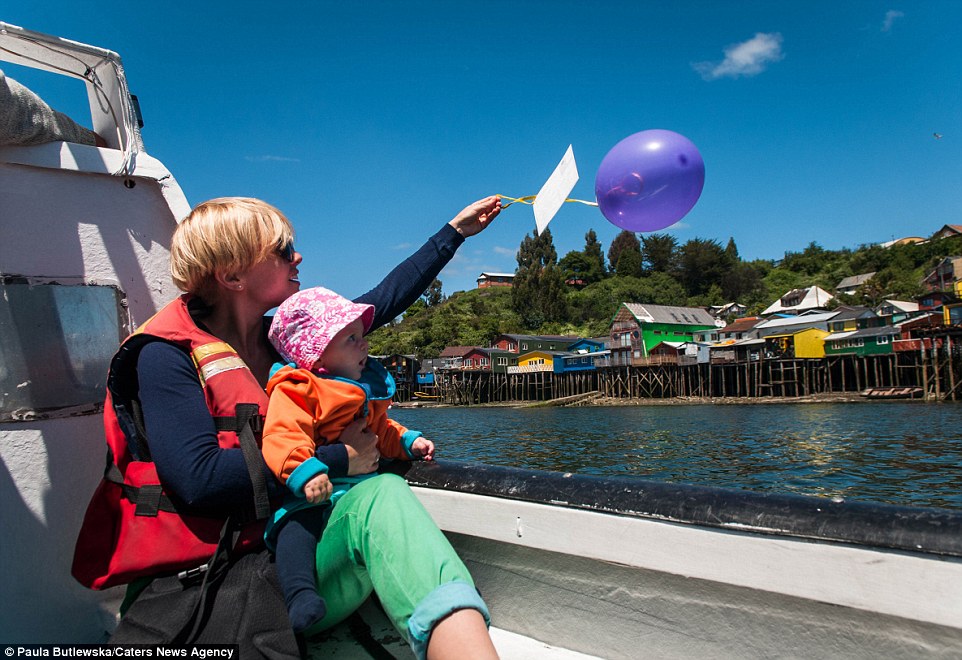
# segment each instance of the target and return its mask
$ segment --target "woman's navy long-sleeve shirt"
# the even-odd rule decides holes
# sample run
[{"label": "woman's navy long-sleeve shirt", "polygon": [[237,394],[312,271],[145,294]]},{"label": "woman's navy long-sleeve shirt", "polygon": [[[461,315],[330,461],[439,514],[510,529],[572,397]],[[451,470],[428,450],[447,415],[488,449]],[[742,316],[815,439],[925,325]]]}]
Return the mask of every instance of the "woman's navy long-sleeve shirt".
[{"label": "woman's navy long-sleeve shirt", "polygon": [[[217,433],[192,361],[181,349],[165,342],[150,342],[141,350],[137,366],[141,402],[150,450],[159,475],[167,490],[194,510],[209,513],[224,513],[248,507],[254,494],[242,452],[238,449],[222,449],[217,442]],[[465,240],[455,229],[446,224],[416,252],[390,272],[378,286],[357,298],[356,302],[374,305],[375,315],[372,330],[395,318],[420,297]],[[318,458],[328,465],[331,477],[347,476],[348,460],[346,446],[335,444],[318,447]],[[267,480],[272,490],[281,488],[272,477]]]}]

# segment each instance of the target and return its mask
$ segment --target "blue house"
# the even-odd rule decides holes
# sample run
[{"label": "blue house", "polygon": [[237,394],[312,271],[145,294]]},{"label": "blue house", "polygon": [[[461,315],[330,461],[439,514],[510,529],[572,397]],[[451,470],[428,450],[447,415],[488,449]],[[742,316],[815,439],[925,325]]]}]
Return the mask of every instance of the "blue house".
[{"label": "blue house", "polygon": [[570,352],[581,353],[585,352],[590,353],[598,352],[604,350],[608,336],[603,337],[591,338],[585,338],[579,339],[568,346],[566,350]]}]

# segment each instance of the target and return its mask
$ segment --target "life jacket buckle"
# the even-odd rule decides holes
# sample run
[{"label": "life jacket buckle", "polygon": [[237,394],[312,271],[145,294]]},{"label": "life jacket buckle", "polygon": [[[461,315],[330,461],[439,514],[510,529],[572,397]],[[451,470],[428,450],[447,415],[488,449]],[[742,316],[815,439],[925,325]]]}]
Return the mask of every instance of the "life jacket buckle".
[{"label": "life jacket buckle", "polygon": [[197,582],[202,579],[204,575],[209,569],[209,562],[200,566],[180,572],[176,575],[180,581],[186,585]]}]

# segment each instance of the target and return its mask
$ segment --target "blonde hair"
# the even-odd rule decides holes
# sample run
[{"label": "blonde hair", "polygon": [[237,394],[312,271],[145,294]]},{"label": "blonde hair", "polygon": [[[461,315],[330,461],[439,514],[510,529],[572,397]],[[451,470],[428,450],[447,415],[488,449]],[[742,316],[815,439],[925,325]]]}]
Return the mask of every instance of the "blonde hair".
[{"label": "blonde hair", "polygon": [[175,286],[208,302],[213,291],[214,275],[242,273],[266,259],[272,252],[293,240],[294,232],[291,223],[277,208],[259,199],[236,197],[225,197],[206,201],[195,207],[176,229],[172,238],[170,271]]}]

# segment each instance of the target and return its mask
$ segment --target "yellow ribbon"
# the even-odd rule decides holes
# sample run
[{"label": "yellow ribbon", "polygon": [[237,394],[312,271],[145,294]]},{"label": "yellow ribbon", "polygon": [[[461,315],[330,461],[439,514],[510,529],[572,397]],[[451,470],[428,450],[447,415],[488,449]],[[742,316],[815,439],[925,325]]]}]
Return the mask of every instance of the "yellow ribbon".
[{"label": "yellow ribbon", "polygon": [[[509,200],[507,204],[502,204],[502,209],[506,208],[514,203],[520,203],[528,205],[532,205],[537,196],[535,195],[524,196],[519,198],[515,198],[503,195],[497,195],[504,200]],[[563,201],[567,203],[579,203],[590,206],[598,206],[597,202],[593,202],[571,198],[567,198]]]}]

